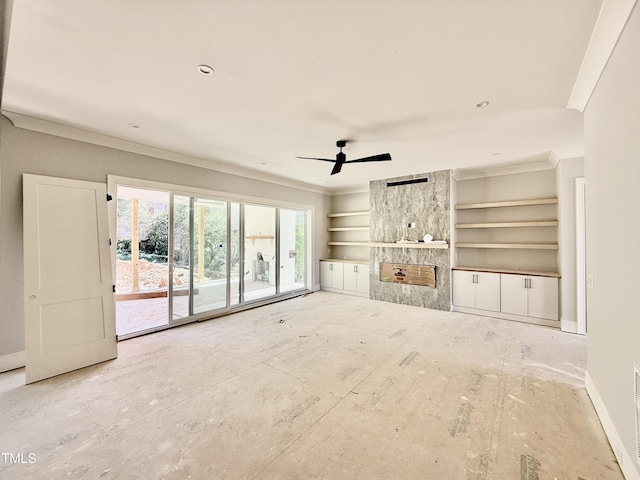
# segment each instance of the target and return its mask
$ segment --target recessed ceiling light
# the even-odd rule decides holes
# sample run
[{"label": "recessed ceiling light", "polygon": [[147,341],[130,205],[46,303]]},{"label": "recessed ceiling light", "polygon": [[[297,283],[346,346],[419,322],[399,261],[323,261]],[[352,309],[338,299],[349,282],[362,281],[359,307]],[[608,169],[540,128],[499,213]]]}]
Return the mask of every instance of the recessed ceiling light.
[{"label": "recessed ceiling light", "polygon": [[197,66],[197,69],[201,74],[206,75],[211,75],[213,72],[214,74],[214,70],[211,66],[203,64],[201,64]]},{"label": "recessed ceiling light", "polygon": [[500,156],[501,154],[501,152],[496,152],[491,154],[493,156]]},{"label": "recessed ceiling light", "polygon": [[484,101],[477,103],[475,106],[478,108],[483,108],[489,105],[490,102],[488,101]]},{"label": "recessed ceiling light", "polygon": [[131,123],[128,125],[132,128],[133,128],[137,129],[140,128],[140,125],[136,123]]},{"label": "recessed ceiling light", "polygon": [[268,163],[266,162],[260,162],[261,165],[265,165]]}]

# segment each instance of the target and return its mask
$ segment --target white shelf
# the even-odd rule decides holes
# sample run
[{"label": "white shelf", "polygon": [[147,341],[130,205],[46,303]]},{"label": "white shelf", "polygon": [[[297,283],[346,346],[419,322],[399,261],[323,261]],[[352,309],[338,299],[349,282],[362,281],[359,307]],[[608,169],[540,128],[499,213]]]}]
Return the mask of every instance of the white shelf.
[{"label": "white shelf", "polygon": [[448,249],[449,245],[445,243],[435,243],[423,242],[421,243],[369,243],[368,245],[372,247],[389,248],[407,248],[430,249]]},{"label": "white shelf", "polygon": [[365,231],[369,230],[369,226],[355,226],[353,227],[331,227],[326,230],[330,232],[347,231]]},{"label": "white shelf", "polygon": [[557,204],[559,199],[555,198],[545,198],[524,200],[493,202],[482,203],[460,204],[455,206],[456,210],[472,209],[495,208],[523,206],[546,205]]},{"label": "white shelf", "polygon": [[554,227],[558,226],[558,220],[546,220],[544,221],[532,221],[510,222],[477,223],[464,223],[456,224],[455,227],[460,229],[485,228],[511,228],[534,227]]},{"label": "white shelf", "polygon": [[330,218],[341,217],[358,216],[369,215],[369,211],[357,211],[355,212],[347,212],[333,213],[326,215]]},{"label": "white shelf", "polygon": [[369,246],[369,242],[359,242],[339,241],[331,241],[327,242],[327,245],[332,246]]},{"label": "white shelf", "polygon": [[469,248],[492,249],[521,249],[544,250],[558,250],[558,244],[535,244],[513,243],[455,243],[456,248]]}]

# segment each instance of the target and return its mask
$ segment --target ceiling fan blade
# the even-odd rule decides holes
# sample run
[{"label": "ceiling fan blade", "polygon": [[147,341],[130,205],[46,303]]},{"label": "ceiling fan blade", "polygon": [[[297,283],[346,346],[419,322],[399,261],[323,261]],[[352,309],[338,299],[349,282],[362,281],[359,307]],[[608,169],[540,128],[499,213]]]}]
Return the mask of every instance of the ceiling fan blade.
[{"label": "ceiling fan blade", "polygon": [[372,162],[373,161],[388,161],[392,160],[391,155],[388,153],[383,153],[385,154],[380,154],[368,157],[353,160],[349,160],[344,163]]},{"label": "ceiling fan blade", "polygon": [[302,157],[298,156],[295,158],[306,159],[310,159],[324,161],[330,162],[334,162],[335,164],[336,160],[335,159],[331,159],[312,157]]},{"label": "ceiling fan blade", "polygon": [[331,172],[331,176],[332,175],[339,173],[341,171],[342,165],[346,162],[336,162]]}]

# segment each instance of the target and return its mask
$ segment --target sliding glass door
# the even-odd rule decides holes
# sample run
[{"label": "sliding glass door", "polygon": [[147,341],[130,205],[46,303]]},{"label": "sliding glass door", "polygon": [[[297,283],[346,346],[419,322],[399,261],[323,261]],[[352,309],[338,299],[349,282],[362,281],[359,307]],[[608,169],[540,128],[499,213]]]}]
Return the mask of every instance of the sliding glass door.
[{"label": "sliding glass door", "polygon": [[192,314],[197,314],[227,307],[227,290],[228,286],[227,261],[228,233],[227,216],[227,202],[198,198],[194,198],[193,219],[194,230],[193,241],[193,266],[192,270],[193,288],[192,294],[193,304]]},{"label": "sliding glass door", "polygon": [[308,211],[241,202],[205,196],[118,185],[117,218],[117,307],[117,335],[126,337],[139,332],[148,332],[238,308],[250,303],[305,289],[307,284],[307,245]]},{"label": "sliding glass door", "polygon": [[244,301],[252,301],[275,295],[277,278],[276,241],[276,207],[257,205],[244,205]]},{"label": "sliding glass door", "polygon": [[279,209],[279,278],[280,292],[288,292],[305,288],[306,270],[306,253],[305,249],[306,237],[305,232],[306,228],[305,215],[305,211],[299,210],[284,209]]},{"label": "sliding glass door", "polygon": [[168,325],[170,306],[168,298],[169,271],[168,256],[168,248],[169,192],[149,189],[124,186],[117,186],[116,249],[116,315],[118,335],[127,335],[131,333],[162,327]]},{"label": "sliding glass door", "polygon": [[172,278],[172,289],[173,321],[186,317],[225,308],[228,304],[228,203],[224,201],[179,195],[174,195],[173,199]]}]

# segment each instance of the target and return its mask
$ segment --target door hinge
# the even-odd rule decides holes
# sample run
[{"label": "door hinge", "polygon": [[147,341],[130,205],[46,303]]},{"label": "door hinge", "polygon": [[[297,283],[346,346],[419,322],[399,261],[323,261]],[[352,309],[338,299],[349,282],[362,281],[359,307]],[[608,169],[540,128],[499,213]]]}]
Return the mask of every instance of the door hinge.
[{"label": "door hinge", "polygon": [[112,245],[112,241],[110,237],[109,239],[109,245],[111,246]]},{"label": "door hinge", "polygon": [[112,285],[112,289],[113,293],[116,293],[116,286],[114,285]]},{"label": "door hinge", "polygon": [[113,199],[112,195],[111,195],[107,193],[106,198],[107,198],[107,202],[108,201],[114,200]]}]

